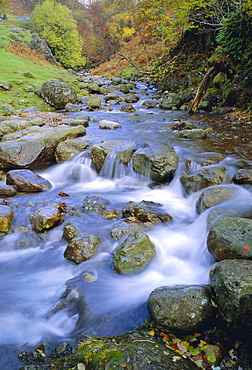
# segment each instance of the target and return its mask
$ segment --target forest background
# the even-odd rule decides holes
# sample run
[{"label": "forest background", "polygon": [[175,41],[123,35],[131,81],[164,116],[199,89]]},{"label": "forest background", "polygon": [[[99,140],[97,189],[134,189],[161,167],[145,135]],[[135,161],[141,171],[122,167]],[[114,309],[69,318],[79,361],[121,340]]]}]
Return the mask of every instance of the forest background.
[{"label": "forest background", "polygon": [[[21,26],[39,34],[48,44],[57,60],[63,67],[78,70],[90,70],[94,73],[105,76],[122,75],[128,77],[137,72],[150,77],[161,90],[179,91],[197,87],[210,66],[217,67],[219,72],[211,82],[210,91],[220,97],[224,104],[252,111],[252,0],[226,0],[93,0],[89,1],[67,0],[0,0],[0,13],[10,12],[16,17],[27,17],[21,22]],[[10,47],[13,53],[21,46],[17,44]]]}]

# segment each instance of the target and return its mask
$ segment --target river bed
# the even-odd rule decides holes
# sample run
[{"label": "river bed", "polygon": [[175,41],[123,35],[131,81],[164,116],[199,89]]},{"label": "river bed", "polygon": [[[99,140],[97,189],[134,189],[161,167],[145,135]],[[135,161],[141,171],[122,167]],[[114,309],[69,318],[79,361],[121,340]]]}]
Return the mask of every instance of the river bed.
[{"label": "river bed", "polygon": [[[122,167],[109,155],[101,176],[95,172],[87,155],[83,153],[64,163],[56,165],[39,173],[54,185],[50,191],[34,194],[20,194],[9,201],[16,214],[11,227],[11,232],[0,240],[0,274],[1,278],[0,293],[1,312],[0,327],[0,367],[5,370],[14,370],[23,365],[15,359],[16,354],[22,350],[44,342],[49,343],[52,347],[64,341],[74,343],[83,334],[103,336],[122,334],[145,322],[149,318],[146,306],[146,300],[153,289],[160,286],[182,284],[209,284],[209,272],[214,263],[214,259],[208,252],[206,246],[208,211],[198,216],[195,207],[200,191],[186,196],[178,178],[184,170],[185,160],[195,153],[214,151],[218,146],[213,140],[182,140],[171,127],[180,120],[191,120],[199,127],[206,127],[214,117],[210,115],[195,115],[191,117],[184,111],[162,111],[158,109],[146,109],[141,107],[143,100],[151,97],[156,91],[139,84],[136,92],[142,96],[138,103],[133,105],[138,110],[134,113],[121,113],[119,104],[112,106],[113,110],[103,110],[91,112],[66,113],[66,116],[90,115],[91,119],[86,136],[82,139],[97,143],[106,140],[122,139],[148,143],[165,143],[174,147],[179,158],[179,165],[172,183],[151,189],[147,172],[145,177],[137,175],[130,166]],[[128,201],[139,202],[143,200],[161,203],[164,211],[172,215],[173,223],[153,227],[146,231],[156,248],[156,256],[141,273],[128,276],[118,274],[113,268],[112,253],[123,240],[114,241],[110,235],[111,228],[118,220],[111,221],[104,218],[99,214],[89,213],[79,218],[83,231],[92,233],[104,239],[93,258],[78,265],[71,263],[62,256],[68,243],[62,239],[63,225],[41,234],[39,242],[34,238],[29,216],[38,207],[50,204],[55,206],[64,201],[68,207],[81,208],[83,200],[88,195],[95,195],[104,198],[110,202],[110,208],[120,211]],[[93,278],[84,282],[88,306],[84,319],[74,312],[64,309],[53,311],[69,284],[83,282],[87,274]],[[251,207],[251,189],[231,184],[230,180],[236,169],[234,162],[240,156],[230,148],[224,160],[220,164],[229,168],[224,182],[226,186],[233,187],[237,190],[233,199],[228,202],[230,207]],[[101,119],[117,121],[122,127],[115,130],[100,130],[98,123]],[[58,195],[62,190],[70,196],[63,199]],[[27,235],[30,235],[29,248],[26,244]]]}]

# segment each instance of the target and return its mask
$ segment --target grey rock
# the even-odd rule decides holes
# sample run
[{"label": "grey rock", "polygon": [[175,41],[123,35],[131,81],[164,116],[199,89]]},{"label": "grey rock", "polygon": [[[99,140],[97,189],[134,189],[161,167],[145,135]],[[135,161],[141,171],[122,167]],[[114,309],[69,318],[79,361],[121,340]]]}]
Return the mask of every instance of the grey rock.
[{"label": "grey rock", "polygon": [[58,65],[58,63],[52,53],[50,48],[48,46],[44,39],[40,38],[41,37],[37,34],[32,34],[31,36],[31,40],[30,45],[31,49],[35,49],[38,54],[42,54],[49,63],[53,64]]},{"label": "grey rock", "polygon": [[136,110],[132,104],[125,104],[121,107],[120,111],[125,112],[135,112]]},{"label": "grey rock", "polygon": [[17,115],[17,112],[16,111],[11,105],[7,104],[3,104],[1,105],[0,106],[0,115],[5,116]]},{"label": "grey rock", "polygon": [[168,96],[163,97],[160,106],[161,108],[167,110],[173,109],[174,107],[178,108],[181,106],[182,102],[180,97],[179,94],[173,93],[169,93]]},{"label": "grey rock", "polygon": [[195,171],[191,174],[187,174],[185,173],[181,174],[180,179],[182,185],[187,194],[192,194],[190,193],[195,192],[207,187],[215,185],[219,185],[223,182],[227,169],[223,166],[218,166],[220,167],[206,168],[200,169],[196,171]]},{"label": "grey rock", "polygon": [[189,130],[184,130],[180,131],[179,136],[183,138],[194,139],[203,139],[207,137],[207,134],[205,130],[201,129],[191,129]]},{"label": "grey rock", "polygon": [[11,197],[16,195],[17,193],[17,192],[13,186],[9,185],[0,185],[0,197]]},{"label": "grey rock", "polygon": [[88,149],[90,145],[90,142],[86,141],[85,140],[84,142],[82,138],[77,138],[75,139],[65,140],[58,145],[55,152],[55,158],[58,164],[64,161],[65,161],[77,153],[80,152],[84,151]]},{"label": "grey rock", "polygon": [[121,125],[118,123],[113,121],[105,120],[101,120],[99,123],[99,128],[102,129],[112,129],[121,128]]},{"label": "grey rock", "polygon": [[200,330],[208,325],[213,315],[214,310],[211,301],[210,289],[206,286],[195,285],[191,286],[178,285],[170,287],[166,286],[155,289],[150,295],[148,299],[147,304],[151,317],[157,326],[162,329],[169,332],[171,331],[180,334],[192,334]]},{"label": "grey rock", "polygon": [[9,82],[4,81],[0,81],[0,88],[4,89],[5,90],[10,90],[12,87],[11,83]]},{"label": "grey rock", "polygon": [[158,102],[157,100],[153,99],[148,99],[144,101],[142,105],[144,107],[147,109],[154,108],[157,106]]},{"label": "grey rock", "polygon": [[198,214],[199,214],[210,208],[214,206],[222,203],[232,198],[236,192],[234,188],[218,186],[219,187],[209,188],[202,192],[199,198],[196,203],[196,210]]},{"label": "grey rock", "polygon": [[90,95],[87,102],[87,106],[92,112],[92,110],[101,109],[102,107],[102,100],[100,96],[95,95],[91,95],[91,97]]},{"label": "grey rock", "polygon": [[224,155],[220,153],[210,152],[206,152],[204,153],[194,154],[194,155],[186,159],[185,164],[185,171],[193,171],[198,169],[201,167],[217,164],[224,159]]},{"label": "grey rock", "polygon": [[158,223],[163,222],[161,223],[171,222],[173,218],[168,213],[162,212],[162,205],[150,201],[146,201],[142,200],[139,205],[131,201],[124,206],[122,210],[122,215],[124,219],[128,222],[143,222]]},{"label": "grey rock", "polygon": [[4,135],[8,134],[25,129],[26,128],[32,126],[32,123],[26,120],[20,119],[14,119],[12,120],[7,120],[0,122],[0,137],[4,136]]},{"label": "grey rock", "polygon": [[252,169],[241,169],[237,171],[233,178],[233,182],[237,184],[252,184]]},{"label": "grey rock", "polygon": [[126,234],[129,234],[135,231],[142,230],[146,224],[136,223],[130,223],[123,221],[114,225],[113,228],[110,233],[111,237],[115,240],[119,240],[121,238]]},{"label": "grey rock", "polygon": [[252,303],[251,299],[252,295],[252,261],[248,260],[241,260],[233,259],[219,262],[216,265],[210,272],[210,281],[216,296],[216,303],[219,309],[219,313],[221,317],[226,323],[228,327],[232,330],[242,329],[243,334],[248,331],[251,333],[252,325]]},{"label": "grey rock", "polygon": [[6,184],[15,186],[20,192],[39,192],[48,190],[52,188],[52,186],[50,182],[39,175],[32,172],[33,171],[22,169],[24,170],[13,170],[8,172],[7,175],[6,180]]},{"label": "grey rock", "polygon": [[122,274],[129,274],[133,273],[138,272],[144,268],[147,264],[156,254],[155,246],[150,240],[147,234],[143,234],[142,232],[136,231],[128,236],[125,240],[113,253],[114,269]]},{"label": "grey rock", "polygon": [[104,100],[105,98],[105,102],[107,102],[111,100],[118,102],[119,102],[120,98],[118,94],[119,93],[111,92],[107,94],[106,93]]},{"label": "grey rock", "polygon": [[54,80],[45,81],[42,86],[41,93],[42,96],[47,103],[51,105],[57,109],[64,109],[67,103],[76,103],[78,100],[77,95],[74,89],[68,84],[64,82],[57,80],[52,79]]},{"label": "grey rock", "polygon": [[110,202],[105,199],[95,196],[86,196],[83,202],[83,209],[84,211],[93,212],[97,212],[99,213],[104,211],[110,203]]},{"label": "grey rock", "polygon": [[172,180],[175,171],[176,171],[178,163],[178,158],[176,154],[174,149],[168,145],[162,145],[154,146],[151,147],[141,148],[134,153],[132,158],[133,166],[134,171],[143,175],[148,175],[148,171],[151,180],[157,182],[168,182]]},{"label": "grey rock", "polygon": [[65,107],[66,111],[71,112],[77,112],[82,110],[81,106],[77,104],[69,103],[67,103]]},{"label": "grey rock", "polygon": [[62,214],[59,209],[56,208],[52,206],[45,206],[47,207],[42,207],[38,209],[32,214],[30,216],[30,220],[33,226],[36,231],[41,231],[49,229],[57,225],[61,219],[62,218]]},{"label": "grey rock", "polygon": [[252,259],[252,220],[238,217],[225,217],[218,222],[213,225],[210,230],[208,234],[207,241],[207,246],[208,250],[217,260],[232,259]]},{"label": "grey rock", "polygon": [[71,239],[64,253],[64,257],[69,260],[78,264],[94,256],[96,249],[97,244],[99,244],[100,240],[95,235],[86,233],[82,233],[77,236]]},{"label": "grey rock", "polygon": [[130,95],[126,95],[124,98],[125,102],[128,103],[134,103],[139,102],[137,101],[141,98],[136,94],[128,94]]}]

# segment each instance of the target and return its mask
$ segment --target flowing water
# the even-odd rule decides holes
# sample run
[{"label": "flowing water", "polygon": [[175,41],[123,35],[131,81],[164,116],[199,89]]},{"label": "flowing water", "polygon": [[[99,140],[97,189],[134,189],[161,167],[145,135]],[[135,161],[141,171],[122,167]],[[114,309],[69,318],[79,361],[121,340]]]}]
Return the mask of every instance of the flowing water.
[{"label": "flowing water", "polygon": [[[207,284],[209,280],[209,272],[214,262],[206,248],[207,224],[208,210],[199,216],[196,212],[195,205],[200,192],[186,196],[180,184],[179,175],[183,172],[185,159],[197,152],[211,151],[207,140],[190,141],[180,139],[171,127],[177,120],[190,118],[182,111],[163,112],[157,109],[146,110],[140,107],[147,91],[141,84],[139,88],[143,98],[138,102],[136,114],[119,112],[120,106],[115,105],[111,112],[105,110],[87,113],[92,118],[84,139],[96,143],[106,140],[124,139],[150,143],[167,143],[174,147],[179,157],[179,166],[172,182],[159,188],[149,189],[148,168],[145,176],[136,175],[130,165],[119,164],[113,152],[108,157],[99,176],[93,169],[88,151],[79,154],[67,162],[53,166],[40,174],[53,184],[53,188],[49,191],[36,194],[21,194],[10,200],[16,214],[12,224],[11,232],[0,240],[0,274],[1,278],[0,293],[0,363],[2,369],[16,369],[23,364],[15,362],[10,354],[15,354],[21,349],[44,342],[55,344],[65,341],[74,341],[82,333],[101,335],[121,334],[145,322],[148,317],[146,301],[153,288],[165,285],[186,284]],[[49,204],[57,205],[63,201],[70,207],[81,209],[83,200],[88,195],[96,195],[110,201],[110,208],[120,211],[127,201],[139,202],[143,200],[161,203],[164,210],[173,216],[173,222],[152,227],[146,231],[156,248],[156,256],[141,273],[128,276],[120,275],[113,270],[112,252],[123,241],[114,241],[109,234],[113,226],[119,220],[107,220],[99,214],[88,213],[78,218],[83,231],[92,233],[104,239],[93,258],[78,265],[72,264],[64,258],[63,254],[67,244],[62,238],[63,226],[59,226],[47,233],[42,233],[39,237],[34,235],[29,219],[30,214],[39,207]],[[66,307],[54,311],[67,287],[75,286],[84,285],[85,297],[88,302],[88,307],[85,314],[80,315]],[[226,207],[241,208],[251,207],[251,190],[230,183],[230,179],[235,170],[231,156],[222,162],[228,169],[224,186],[233,187],[236,191],[232,200],[226,202]],[[118,121],[122,127],[116,130],[99,130],[97,120],[106,119]],[[70,196],[63,198],[58,195],[61,190]],[[79,295],[78,290],[72,289],[70,295]],[[79,112],[71,115],[77,116],[88,112]],[[87,274],[93,277],[85,282]]]}]

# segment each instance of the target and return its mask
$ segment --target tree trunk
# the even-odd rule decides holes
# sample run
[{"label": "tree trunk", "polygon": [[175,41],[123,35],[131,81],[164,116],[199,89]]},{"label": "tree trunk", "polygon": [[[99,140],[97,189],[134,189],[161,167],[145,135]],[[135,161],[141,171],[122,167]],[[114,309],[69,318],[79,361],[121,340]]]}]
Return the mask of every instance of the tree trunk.
[{"label": "tree trunk", "polygon": [[194,113],[197,111],[198,107],[207,91],[208,88],[211,82],[218,73],[222,71],[222,67],[219,65],[217,65],[210,68],[203,78],[203,79],[199,87],[198,88],[197,92],[191,107],[189,113]]}]

